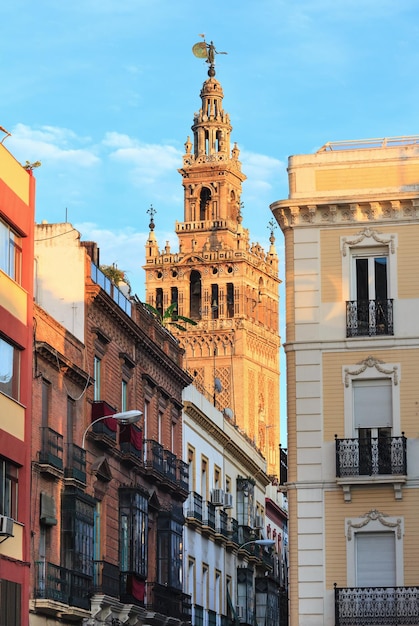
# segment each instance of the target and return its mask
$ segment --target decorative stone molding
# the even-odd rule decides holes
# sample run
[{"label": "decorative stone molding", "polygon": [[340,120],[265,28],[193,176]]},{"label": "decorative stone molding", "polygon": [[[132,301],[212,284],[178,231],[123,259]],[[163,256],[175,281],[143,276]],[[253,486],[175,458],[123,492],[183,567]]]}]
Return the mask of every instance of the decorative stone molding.
[{"label": "decorative stone molding", "polygon": [[351,377],[358,376],[362,373],[369,367],[374,367],[382,374],[387,375],[393,379],[393,384],[398,386],[398,368],[399,367],[395,366],[391,369],[386,369],[380,366],[383,362],[370,355],[365,360],[360,363],[360,368],[353,370],[349,370],[349,368],[345,368],[345,387],[349,387]]},{"label": "decorative stone molding", "polygon": [[379,235],[379,233],[373,229],[367,227],[360,231],[354,239],[347,239],[346,237],[342,238],[342,256],[346,256],[349,247],[355,246],[361,243],[366,238],[372,238],[376,242],[384,245],[388,245],[391,253],[394,254],[395,248],[394,235],[392,235],[388,238]]},{"label": "decorative stone molding", "polygon": [[384,518],[390,517],[386,514],[379,512],[376,508],[367,513],[362,516],[364,519],[358,523],[353,523],[351,520],[347,520],[347,540],[350,541],[352,540],[352,535],[353,529],[357,530],[362,528],[368,525],[372,521],[377,521],[384,526],[388,528],[395,529],[396,536],[399,541],[402,538],[401,519],[399,518],[394,522]]}]

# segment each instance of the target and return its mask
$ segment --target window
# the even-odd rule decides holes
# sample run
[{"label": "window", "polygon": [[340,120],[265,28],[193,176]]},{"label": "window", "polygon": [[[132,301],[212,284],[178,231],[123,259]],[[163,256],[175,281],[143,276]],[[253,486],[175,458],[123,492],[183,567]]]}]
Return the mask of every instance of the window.
[{"label": "window", "polygon": [[201,276],[199,272],[195,270],[193,270],[190,275],[190,319],[200,319],[201,315]]},{"label": "window", "polygon": [[121,386],[121,412],[123,412],[127,410],[128,385],[126,381],[122,379]]},{"label": "window", "polygon": [[372,510],[358,518],[345,519],[347,559],[347,579],[349,587],[391,587],[404,585],[403,568],[403,543],[404,525],[403,518],[388,516],[376,510]]},{"label": "window", "polygon": [[219,315],[219,288],[218,284],[212,284],[211,287],[211,315],[212,319],[218,319]]},{"label": "window", "polygon": [[387,587],[396,585],[395,550],[395,534],[392,532],[380,532],[374,533],[355,533],[356,551],[356,586],[361,587]]},{"label": "window", "polygon": [[95,355],[94,360],[94,401],[97,401],[101,400],[101,359]]},{"label": "window", "polygon": [[0,581],[0,624],[11,626],[21,624],[21,584],[2,579]]},{"label": "window", "polygon": [[0,514],[17,520],[18,490],[18,467],[5,459],[0,458]]},{"label": "window", "polygon": [[172,320],[176,321],[179,312],[178,307],[178,298],[179,300],[178,292],[178,288],[176,287],[171,287],[171,305],[176,305],[173,311]]},{"label": "window", "polygon": [[65,568],[93,577],[95,518],[96,500],[86,494],[70,491],[64,493],[62,499],[62,547],[61,562]]},{"label": "window", "polygon": [[0,269],[2,270],[15,281],[19,283],[21,282],[22,248],[22,242],[21,237],[16,234],[10,227],[10,226],[0,219]]},{"label": "window", "polygon": [[49,414],[50,398],[51,386],[48,380],[42,379],[42,426],[47,427],[49,420]]},{"label": "window", "polygon": [[234,287],[233,283],[227,283],[227,290],[226,294],[227,298],[227,317],[230,318],[234,316]]},{"label": "window", "polygon": [[188,468],[189,484],[189,488],[190,492],[195,491],[195,451],[193,447],[189,446],[188,447]]},{"label": "window", "polygon": [[132,489],[122,488],[119,492],[120,534],[120,568],[122,572],[128,573],[137,574],[143,577],[147,577],[148,509],[148,497],[137,489]]},{"label": "window", "polygon": [[208,497],[208,459],[202,455],[201,460],[201,494],[203,501],[206,501]]},{"label": "window", "polygon": [[395,253],[397,245],[397,234],[381,234],[371,228],[366,228],[350,240],[345,237],[341,237],[342,263],[342,281],[344,292],[344,298],[347,303],[347,337],[360,336],[393,335],[393,300],[397,295],[397,257]]},{"label": "window", "polygon": [[358,433],[359,445],[359,471],[360,475],[383,474],[391,474],[391,447],[392,425],[392,389],[391,380],[387,378],[353,381],[354,405],[354,426]]},{"label": "window", "polygon": [[20,398],[20,350],[5,340],[0,337],[0,392],[1,392],[18,401]]},{"label": "window", "polygon": [[156,291],[156,307],[155,307],[160,314],[161,315],[163,315],[163,289],[161,288],[157,288]]},{"label": "window", "polygon": [[161,513],[158,519],[157,558],[158,560],[158,583],[163,584],[182,591],[182,531],[183,527],[181,522],[182,512],[180,508],[179,514],[176,518],[169,514]]}]

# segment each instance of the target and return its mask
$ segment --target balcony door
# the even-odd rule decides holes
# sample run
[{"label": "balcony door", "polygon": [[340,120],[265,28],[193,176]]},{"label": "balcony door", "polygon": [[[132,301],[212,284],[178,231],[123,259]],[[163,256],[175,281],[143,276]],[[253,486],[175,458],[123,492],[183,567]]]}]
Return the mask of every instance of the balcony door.
[{"label": "balcony door", "polygon": [[361,256],[354,256],[354,283],[352,287],[352,299],[356,301],[357,321],[358,334],[363,335],[388,334],[388,258],[383,251],[377,255],[377,251],[371,254],[365,253]]},{"label": "balcony door", "polygon": [[359,460],[359,475],[387,474],[391,473],[391,460],[392,416],[392,382],[388,377],[378,379],[353,380],[354,408],[354,426],[358,438]]},{"label": "balcony door", "polygon": [[356,548],[356,587],[389,587],[396,586],[396,559],[395,532],[360,532],[355,534]]}]

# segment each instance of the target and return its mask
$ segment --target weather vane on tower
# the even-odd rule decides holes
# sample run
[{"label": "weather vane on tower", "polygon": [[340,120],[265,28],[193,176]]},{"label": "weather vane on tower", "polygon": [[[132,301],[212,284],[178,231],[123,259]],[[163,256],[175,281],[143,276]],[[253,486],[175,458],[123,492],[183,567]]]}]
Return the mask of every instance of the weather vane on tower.
[{"label": "weather vane on tower", "polygon": [[227,52],[221,52],[217,51],[213,42],[211,41],[209,45],[205,40],[205,35],[203,34],[198,35],[203,38],[203,41],[195,44],[192,48],[193,53],[196,57],[205,59],[209,66],[208,73],[210,77],[215,77],[215,54],[227,54]]}]

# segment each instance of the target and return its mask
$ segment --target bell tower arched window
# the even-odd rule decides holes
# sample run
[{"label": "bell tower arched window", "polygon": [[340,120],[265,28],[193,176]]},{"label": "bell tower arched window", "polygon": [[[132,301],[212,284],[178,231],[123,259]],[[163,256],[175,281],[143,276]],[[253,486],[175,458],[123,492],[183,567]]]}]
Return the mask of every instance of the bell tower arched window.
[{"label": "bell tower arched window", "polygon": [[201,315],[201,274],[196,270],[192,270],[190,277],[190,315],[191,319],[200,319]]},{"label": "bell tower arched window", "polygon": [[211,197],[211,193],[208,188],[204,187],[201,191],[200,196],[200,220],[210,220],[209,210]]}]

